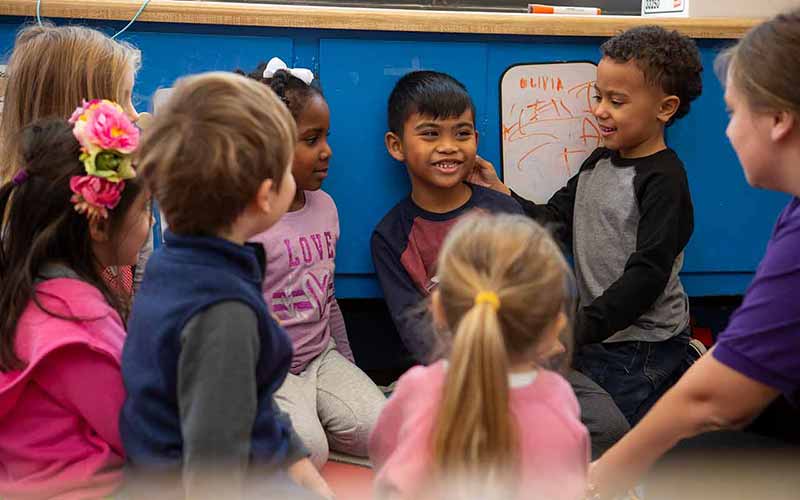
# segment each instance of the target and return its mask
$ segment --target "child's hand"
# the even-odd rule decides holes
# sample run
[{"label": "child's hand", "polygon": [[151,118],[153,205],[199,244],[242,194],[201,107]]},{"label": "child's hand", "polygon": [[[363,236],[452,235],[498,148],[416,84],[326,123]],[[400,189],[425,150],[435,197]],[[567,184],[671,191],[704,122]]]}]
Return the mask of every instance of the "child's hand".
[{"label": "child's hand", "polygon": [[292,480],[299,485],[308,489],[316,493],[327,500],[334,500],[335,496],[333,492],[314,466],[310,459],[306,457],[296,462],[288,467],[288,473]]},{"label": "child's hand", "polygon": [[508,195],[511,195],[509,188],[500,181],[492,164],[481,157],[476,155],[475,162],[473,170],[466,180],[471,183],[489,188]]}]

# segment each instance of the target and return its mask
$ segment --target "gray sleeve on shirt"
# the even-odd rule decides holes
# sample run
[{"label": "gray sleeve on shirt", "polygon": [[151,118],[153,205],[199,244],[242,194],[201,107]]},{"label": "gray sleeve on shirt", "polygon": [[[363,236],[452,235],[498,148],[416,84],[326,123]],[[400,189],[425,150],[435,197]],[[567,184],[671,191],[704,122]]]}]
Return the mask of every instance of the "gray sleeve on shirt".
[{"label": "gray sleeve on shirt", "polygon": [[180,333],[181,351],[179,359],[177,388],[183,441],[183,478],[186,498],[236,497],[243,487],[250,460],[251,436],[257,410],[257,394],[256,369],[260,346],[256,313],[249,307],[239,301],[226,301],[214,305],[191,318]]}]

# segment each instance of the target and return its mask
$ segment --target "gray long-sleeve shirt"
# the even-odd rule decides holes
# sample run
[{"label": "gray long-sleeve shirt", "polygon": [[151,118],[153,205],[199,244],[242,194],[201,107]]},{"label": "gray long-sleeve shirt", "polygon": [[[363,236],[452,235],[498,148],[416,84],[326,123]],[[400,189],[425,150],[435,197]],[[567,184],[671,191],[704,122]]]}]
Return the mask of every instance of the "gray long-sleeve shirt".
[{"label": "gray long-sleeve shirt", "polygon": [[[237,301],[225,301],[214,305],[191,318],[181,332],[181,351],[178,367],[178,396],[183,442],[183,479],[186,498],[229,498],[241,497],[249,469],[251,436],[257,411],[256,367],[260,350],[256,314],[248,305]],[[310,454],[293,428],[287,465]],[[288,414],[275,412],[289,423]]]}]

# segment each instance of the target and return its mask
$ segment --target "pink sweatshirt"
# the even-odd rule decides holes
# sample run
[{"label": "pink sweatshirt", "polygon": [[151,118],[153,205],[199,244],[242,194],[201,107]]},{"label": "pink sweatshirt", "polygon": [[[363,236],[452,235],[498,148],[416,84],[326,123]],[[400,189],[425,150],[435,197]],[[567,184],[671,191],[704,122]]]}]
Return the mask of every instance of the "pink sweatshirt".
[{"label": "pink sweatshirt", "polygon": [[306,204],[300,210],[287,213],[269,230],[254,237],[252,241],[263,244],[267,258],[266,274],[263,286],[264,299],[292,340],[294,351],[291,369],[292,374],[298,374],[327,347],[330,339],[334,339],[338,351],[352,362],[353,357],[347,336],[344,321],[334,294],[334,279],[336,248],[339,237],[339,219],[335,203],[326,192],[318,191],[305,191]]},{"label": "pink sweatshirt", "polygon": [[38,498],[71,499],[100,498],[113,493],[121,483],[124,454],[118,428],[118,417],[124,398],[124,391],[120,370],[120,359],[125,333],[120,317],[107,303],[98,290],[82,281],[69,278],[56,278],[37,284],[36,291],[44,307],[58,314],[83,318],[79,321],[60,319],[43,311],[30,301],[18,323],[16,333],[16,353],[26,365],[23,369],[0,374],[0,497],[5,500]]},{"label": "pink sweatshirt", "polygon": [[[534,380],[517,387],[513,383],[510,395],[510,410],[516,417],[520,441],[522,481],[521,498],[574,499],[584,498],[590,449],[588,432],[580,421],[578,403],[570,386],[561,376],[549,371],[539,369]],[[440,361],[432,365],[414,367],[401,377],[393,394],[384,408],[370,437],[369,455],[377,471],[376,486],[379,490],[389,488],[397,490],[402,498],[415,498],[430,472],[430,438],[439,404],[446,372],[446,362]]]}]

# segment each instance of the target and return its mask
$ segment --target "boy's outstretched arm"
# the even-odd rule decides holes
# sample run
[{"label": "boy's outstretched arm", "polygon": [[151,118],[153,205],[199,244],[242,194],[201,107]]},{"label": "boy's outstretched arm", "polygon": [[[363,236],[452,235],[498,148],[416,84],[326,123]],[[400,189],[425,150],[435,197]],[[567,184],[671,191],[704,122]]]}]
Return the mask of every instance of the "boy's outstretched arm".
[{"label": "boy's outstretched arm", "polygon": [[622,275],[590,304],[580,310],[576,319],[575,334],[576,343],[584,344],[601,342],[617,332],[633,324],[636,319],[650,309],[664,291],[670,277],[675,260],[687,245],[693,231],[693,207],[685,174],[682,169],[678,172],[663,172],[655,171],[642,174],[635,182],[636,195],[639,205],[640,217],[638,225],[636,251],[628,258]]},{"label": "boy's outstretched arm", "polygon": [[488,187],[496,191],[511,195],[527,215],[551,230],[556,238],[563,244],[566,251],[571,253],[572,247],[572,234],[574,206],[580,172],[591,167],[604,155],[609,154],[608,150],[598,147],[582,164],[579,171],[569,179],[566,185],[553,194],[546,204],[538,204],[524,198],[509,188],[498,179],[496,171],[491,163],[480,157],[476,158],[475,167],[467,181]]},{"label": "boy's outstretched arm", "polygon": [[425,364],[429,362],[433,349],[435,339],[433,333],[433,326],[423,304],[424,297],[417,289],[411,278],[403,267],[400,259],[400,255],[396,255],[386,240],[379,234],[373,233],[371,241],[371,249],[375,270],[382,288],[386,302],[396,328],[405,346],[418,362]]},{"label": "boy's outstretched arm", "polygon": [[572,236],[574,205],[579,174],[575,174],[568,182],[567,185],[558,190],[545,204],[538,204],[523,198],[512,190],[511,195],[521,207],[527,216],[532,218],[547,228],[551,230],[556,239],[561,242],[567,252],[572,252]]}]

